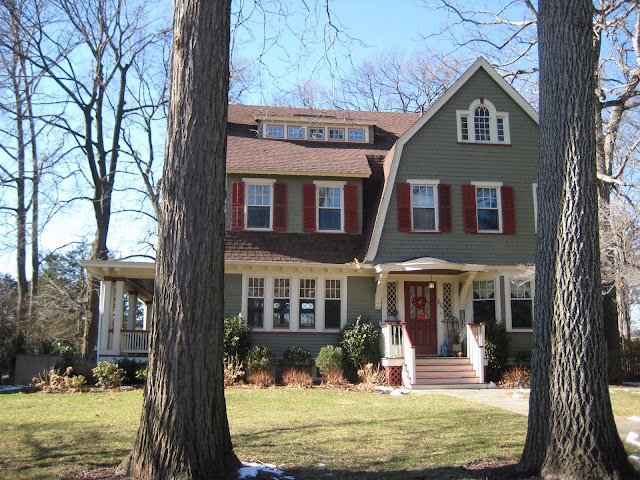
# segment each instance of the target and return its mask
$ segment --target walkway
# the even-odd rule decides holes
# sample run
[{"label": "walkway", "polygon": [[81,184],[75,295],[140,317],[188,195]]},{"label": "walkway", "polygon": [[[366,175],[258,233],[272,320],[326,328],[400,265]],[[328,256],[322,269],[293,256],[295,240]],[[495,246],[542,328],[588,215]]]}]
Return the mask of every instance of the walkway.
[{"label": "walkway", "polygon": [[[483,389],[479,390],[465,389],[452,389],[444,390],[417,390],[412,392],[412,394],[440,394],[488,405],[493,407],[500,408],[522,415],[527,416],[529,408],[529,395],[520,393],[517,389]],[[640,434],[640,422],[631,420],[625,417],[619,416],[614,416],[619,434],[624,442],[629,432],[634,431]]]}]

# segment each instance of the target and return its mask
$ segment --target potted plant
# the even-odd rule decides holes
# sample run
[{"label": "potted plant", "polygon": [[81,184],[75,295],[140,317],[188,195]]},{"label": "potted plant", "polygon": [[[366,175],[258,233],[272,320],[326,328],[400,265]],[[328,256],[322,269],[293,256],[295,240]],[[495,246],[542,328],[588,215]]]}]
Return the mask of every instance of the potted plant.
[{"label": "potted plant", "polygon": [[457,331],[452,335],[451,342],[451,349],[453,354],[455,355],[462,352],[461,341],[460,335]]}]

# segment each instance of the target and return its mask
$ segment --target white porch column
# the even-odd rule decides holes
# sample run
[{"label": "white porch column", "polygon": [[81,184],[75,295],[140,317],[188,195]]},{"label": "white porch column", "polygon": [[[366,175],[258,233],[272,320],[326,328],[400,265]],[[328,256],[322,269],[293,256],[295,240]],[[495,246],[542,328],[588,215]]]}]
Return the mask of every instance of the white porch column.
[{"label": "white porch column", "polygon": [[99,323],[98,356],[107,354],[111,344],[109,332],[113,322],[113,283],[111,277],[105,277],[101,282],[99,304]]},{"label": "white porch column", "polygon": [[122,321],[124,314],[124,278],[116,278],[115,287],[115,304],[113,324],[113,331],[112,352],[115,356],[120,354],[120,338],[122,326]]},{"label": "white porch column", "polygon": [[135,330],[136,322],[136,316],[138,296],[136,291],[128,291],[128,308],[127,325],[127,329],[131,330]]},{"label": "white porch column", "polygon": [[151,328],[151,323],[152,303],[150,302],[144,302],[143,313],[143,330],[150,330]]}]

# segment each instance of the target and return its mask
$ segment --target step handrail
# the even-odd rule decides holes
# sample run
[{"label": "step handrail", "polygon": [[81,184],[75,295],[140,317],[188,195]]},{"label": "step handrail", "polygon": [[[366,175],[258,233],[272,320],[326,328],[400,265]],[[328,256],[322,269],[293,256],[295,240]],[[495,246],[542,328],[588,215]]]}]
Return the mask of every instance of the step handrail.
[{"label": "step handrail", "polygon": [[485,383],[485,333],[485,328],[486,324],[484,322],[477,324],[467,323],[467,355],[479,381],[479,383]]},{"label": "step handrail", "polygon": [[415,382],[416,376],[416,350],[411,341],[406,325],[406,323],[402,323],[403,335],[403,346],[404,362],[407,368],[409,377],[409,384]]}]

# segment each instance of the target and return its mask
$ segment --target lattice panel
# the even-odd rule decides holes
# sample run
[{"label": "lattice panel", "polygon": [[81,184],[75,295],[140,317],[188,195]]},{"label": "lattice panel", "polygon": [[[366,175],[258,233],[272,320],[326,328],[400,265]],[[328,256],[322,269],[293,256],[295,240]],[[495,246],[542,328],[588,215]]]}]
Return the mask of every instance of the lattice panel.
[{"label": "lattice panel", "polygon": [[397,303],[397,282],[388,282],[387,285],[387,318],[392,318],[396,315]]},{"label": "lattice panel", "polygon": [[453,315],[453,304],[452,283],[443,283],[443,294],[442,303],[444,319]]},{"label": "lattice panel", "polygon": [[390,386],[402,386],[402,366],[385,366],[386,383]]}]

